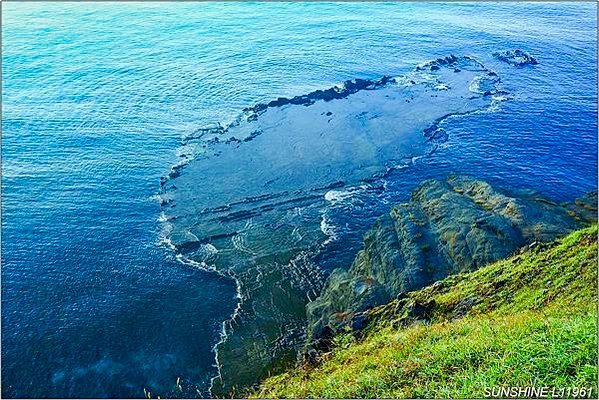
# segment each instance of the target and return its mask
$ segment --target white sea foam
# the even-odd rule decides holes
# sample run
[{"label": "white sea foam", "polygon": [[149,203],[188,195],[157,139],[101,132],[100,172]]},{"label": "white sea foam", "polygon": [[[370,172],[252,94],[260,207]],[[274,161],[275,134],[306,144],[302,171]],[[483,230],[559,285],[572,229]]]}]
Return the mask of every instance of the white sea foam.
[{"label": "white sea foam", "polygon": [[350,199],[359,193],[363,192],[368,189],[368,185],[360,185],[362,186],[351,187],[345,190],[330,190],[326,192],[324,196],[327,201],[334,204]]},{"label": "white sea foam", "polygon": [[[232,324],[239,314],[244,300],[241,282],[233,273],[220,271],[214,266],[202,261],[195,261],[179,253],[176,255],[176,259],[182,264],[205,271],[213,272],[219,275],[234,280],[236,287],[236,294],[237,304],[229,319],[223,321],[221,325],[220,336],[219,340],[212,348],[214,355],[215,364],[214,365],[217,370],[217,375],[210,379],[209,393],[211,393],[216,379],[222,379],[222,366],[219,361],[219,355],[218,351],[220,346],[226,341],[230,331],[232,330]],[[208,245],[206,249],[210,249]],[[215,251],[217,249],[212,246]]]},{"label": "white sea foam", "polygon": [[220,340],[214,344],[212,350],[214,354],[215,366],[218,374],[210,379],[210,385],[208,389],[209,393],[212,393],[216,379],[222,379],[222,366],[219,360],[219,346],[223,344],[227,340],[229,333],[232,329],[232,324],[239,314],[244,300],[242,289],[241,281],[232,274],[228,274],[229,277],[234,280],[236,287],[236,294],[237,304],[230,318],[221,323]]},{"label": "white sea foam", "polygon": [[331,190],[327,192],[326,191],[325,196],[324,196],[326,200],[332,203],[336,203],[344,200],[352,196],[353,194],[352,192],[346,191]]},{"label": "white sea foam", "polygon": [[322,215],[320,223],[320,229],[327,237],[327,238],[322,245],[325,246],[338,238],[336,230],[336,227],[332,224],[325,211]]},{"label": "white sea foam", "polygon": [[244,234],[240,233],[232,237],[231,241],[235,249],[252,255],[253,255],[257,254],[251,250],[247,245]]},{"label": "white sea foam", "polygon": [[163,223],[168,221],[169,219],[165,213],[163,212],[165,211],[161,211],[161,212],[159,216],[158,221]]},{"label": "white sea foam", "polygon": [[475,93],[480,94],[484,93],[481,89],[481,78],[480,76],[476,76],[471,82],[469,86],[469,91]]}]

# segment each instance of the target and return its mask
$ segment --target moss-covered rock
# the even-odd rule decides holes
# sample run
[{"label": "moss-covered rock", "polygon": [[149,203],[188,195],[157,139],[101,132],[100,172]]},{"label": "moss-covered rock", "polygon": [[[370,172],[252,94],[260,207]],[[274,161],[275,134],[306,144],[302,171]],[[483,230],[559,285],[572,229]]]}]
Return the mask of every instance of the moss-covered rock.
[{"label": "moss-covered rock", "polygon": [[321,295],[307,306],[309,342],[313,343],[322,337],[352,325],[356,315],[375,306],[389,302],[399,294],[416,290],[453,274],[473,270],[513,254],[523,246],[552,240],[570,232],[597,218],[596,193],[568,204],[557,204],[531,191],[525,190],[509,192],[495,188],[485,182],[468,177],[453,175],[444,181],[432,180],[424,182],[413,194],[410,202],[395,206],[387,215],[382,216],[364,238],[364,246],[348,270],[337,269],[331,274]]},{"label": "moss-covered rock", "polygon": [[[460,273],[360,314],[368,323],[358,332],[349,332],[331,337],[332,350],[322,355],[316,364],[293,369],[265,380],[252,396],[262,398],[487,398],[486,389],[501,387],[519,387],[584,388],[578,397],[597,398],[597,225],[568,234],[556,242],[526,247],[511,257],[470,272]],[[560,397],[558,391],[552,397]]]}]

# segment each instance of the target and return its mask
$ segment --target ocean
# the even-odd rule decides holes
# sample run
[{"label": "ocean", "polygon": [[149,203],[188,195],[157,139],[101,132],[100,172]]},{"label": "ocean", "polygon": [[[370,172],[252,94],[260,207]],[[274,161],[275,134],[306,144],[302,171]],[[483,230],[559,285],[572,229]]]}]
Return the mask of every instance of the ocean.
[{"label": "ocean", "polygon": [[[9,3],[2,4],[2,397],[140,398],[150,391],[152,396],[207,397],[252,382],[282,361],[292,362],[302,337],[305,302],[315,297],[332,268],[348,268],[372,222],[426,179],[443,177],[452,172],[470,174],[503,188],[530,188],[555,201],[567,201],[597,188],[597,4],[584,3]],[[353,79],[378,81],[385,75],[398,82],[375,90],[359,90],[343,99],[304,105],[274,105],[252,117],[253,106],[331,88]],[[415,68],[453,54],[465,63],[464,71],[422,75]],[[494,52],[520,48],[536,57],[538,65],[512,66],[496,58]],[[472,83],[482,71],[496,73],[492,96],[476,90]],[[444,139],[432,144],[423,140],[422,129],[438,121]]]}]

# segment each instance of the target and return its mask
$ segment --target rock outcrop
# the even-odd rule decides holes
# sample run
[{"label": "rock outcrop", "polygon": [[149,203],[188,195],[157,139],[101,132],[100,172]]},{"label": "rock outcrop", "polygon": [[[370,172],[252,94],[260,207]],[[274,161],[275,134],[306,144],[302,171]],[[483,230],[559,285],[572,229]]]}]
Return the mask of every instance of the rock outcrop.
[{"label": "rock outcrop", "polygon": [[593,193],[573,203],[558,204],[548,200],[531,191],[510,192],[497,189],[485,182],[462,176],[450,176],[446,181],[432,180],[424,182],[413,194],[410,202],[395,206],[388,214],[380,218],[364,238],[364,246],[348,270],[337,269],[330,276],[321,295],[307,306],[308,324],[308,337],[314,349],[321,347],[317,341],[344,327],[349,330],[360,321],[365,310],[388,302],[396,297],[421,288],[455,273],[474,270],[489,263],[509,256],[524,246],[537,242],[547,242],[581,227],[585,222],[597,219],[597,194]]},{"label": "rock outcrop", "polygon": [[529,54],[521,50],[517,49],[515,50],[505,50],[496,52],[493,54],[496,58],[514,66],[534,65],[538,64],[537,60]]}]

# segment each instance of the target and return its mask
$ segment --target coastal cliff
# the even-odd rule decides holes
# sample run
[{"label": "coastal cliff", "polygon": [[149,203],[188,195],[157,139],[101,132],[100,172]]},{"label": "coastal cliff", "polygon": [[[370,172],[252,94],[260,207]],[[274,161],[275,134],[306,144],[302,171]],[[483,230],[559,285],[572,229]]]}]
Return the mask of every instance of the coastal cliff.
[{"label": "coastal cliff", "polygon": [[[565,397],[565,388],[578,388],[575,397],[597,398],[597,225],[571,233],[555,242],[527,246],[511,257],[470,272],[459,273],[363,313],[363,326],[355,330],[348,326],[331,339],[329,351],[321,354],[317,361],[272,377],[263,382],[252,395],[261,398],[459,398],[516,397],[501,392],[502,388],[521,387],[546,387],[550,397]],[[530,393],[525,397],[536,397]]]},{"label": "coastal cliff", "polygon": [[386,303],[397,297],[406,297],[405,293],[420,289],[453,274],[471,271],[511,255],[524,246],[550,241],[582,227],[586,223],[597,218],[597,193],[592,193],[573,203],[557,204],[529,190],[507,191],[496,188],[485,182],[468,177],[453,175],[444,180],[425,181],[412,195],[410,202],[394,206],[389,213],[381,217],[364,237],[364,246],[348,270],[337,269],[330,276],[320,296],[307,306],[308,324],[308,345],[305,356],[309,362],[320,352],[327,349],[330,337],[344,328],[359,329],[365,322],[364,311]]}]

